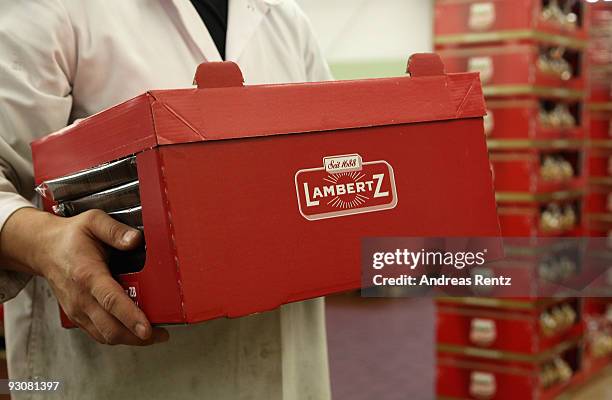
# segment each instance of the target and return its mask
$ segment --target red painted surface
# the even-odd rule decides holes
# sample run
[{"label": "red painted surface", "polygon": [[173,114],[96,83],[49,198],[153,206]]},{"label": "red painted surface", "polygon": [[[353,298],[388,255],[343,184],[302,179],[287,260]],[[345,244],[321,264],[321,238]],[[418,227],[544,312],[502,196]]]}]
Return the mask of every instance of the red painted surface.
[{"label": "red painted surface", "polygon": [[[200,89],[154,91],[32,144],[36,182],[57,177],[137,152],[148,262],[140,273],[118,276],[123,285],[138,283],[138,303],[153,323],[197,322],[219,317],[235,317],[273,309],[282,304],[358,288],[361,282],[360,245],[363,236],[499,236],[499,229],[482,122],[485,107],[477,74],[428,75],[419,65],[418,58],[410,64],[420,76],[358,81],[214,88],[223,78],[209,85],[199,80]],[[304,169],[322,167],[325,157],[359,153],[364,163],[382,161],[393,167],[398,205],[381,211],[310,221],[300,213],[295,183],[296,172]],[[237,76],[234,64],[223,64],[230,75]]]}]

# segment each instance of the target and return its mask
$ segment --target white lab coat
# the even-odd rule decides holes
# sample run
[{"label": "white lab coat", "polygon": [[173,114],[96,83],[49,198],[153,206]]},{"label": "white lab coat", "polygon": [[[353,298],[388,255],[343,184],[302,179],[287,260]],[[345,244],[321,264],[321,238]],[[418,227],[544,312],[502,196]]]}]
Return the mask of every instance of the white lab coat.
[{"label": "white lab coat", "polygon": [[[14,210],[35,202],[29,141],[62,128],[72,122],[151,89],[190,87],[196,67],[202,61],[220,61],[220,56],[203,22],[189,0],[0,0],[0,227]],[[47,284],[42,278],[29,279],[26,275],[0,271],[0,300],[7,300],[21,292],[15,299],[5,303],[9,369],[12,379],[63,379],[62,399],[301,399],[324,400],[330,397],[324,324],[323,301],[317,300],[285,306],[281,310],[234,320],[223,319],[187,327],[172,327],[169,343],[148,348],[112,347],[96,344],[81,331],[60,329],[57,305]],[[308,21],[293,0],[230,0],[226,58],[239,64],[248,84],[326,80],[331,76],[314,38]],[[31,397],[23,394],[13,396],[17,400]]]}]

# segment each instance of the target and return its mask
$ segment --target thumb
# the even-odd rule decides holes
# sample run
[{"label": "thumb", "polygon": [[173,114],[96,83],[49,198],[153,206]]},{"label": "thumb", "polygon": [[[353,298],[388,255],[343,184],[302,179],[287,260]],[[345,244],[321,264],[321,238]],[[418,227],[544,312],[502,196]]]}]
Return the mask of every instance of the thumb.
[{"label": "thumb", "polygon": [[140,243],[142,238],[140,231],[119,222],[114,219],[101,210],[92,210],[86,212],[88,220],[88,228],[94,236],[106,244],[119,250],[130,250],[136,248]]}]

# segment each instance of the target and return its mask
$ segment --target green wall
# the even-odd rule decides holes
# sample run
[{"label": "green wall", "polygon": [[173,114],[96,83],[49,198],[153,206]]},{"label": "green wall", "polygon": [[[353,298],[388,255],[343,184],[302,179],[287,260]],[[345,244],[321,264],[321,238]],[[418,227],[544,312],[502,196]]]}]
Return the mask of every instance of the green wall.
[{"label": "green wall", "polygon": [[340,80],[351,79],[374,78],[401,76],[405,74],[407,61],[405,60],[382,60],[378,61],[339,62],[330,63],[330,67],[335,78]]}]

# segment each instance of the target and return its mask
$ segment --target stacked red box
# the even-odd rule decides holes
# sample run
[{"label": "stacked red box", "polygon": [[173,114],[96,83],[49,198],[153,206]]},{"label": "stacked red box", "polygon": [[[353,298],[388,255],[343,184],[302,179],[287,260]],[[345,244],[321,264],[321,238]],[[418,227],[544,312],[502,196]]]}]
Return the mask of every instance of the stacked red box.
[{"label": "stacked red box", "polygon": [[540,111],[555,105],[552,101],[534,99],[497,99],[489,98],[487,102],[487,115],[485,121],[485,132],[489,140],[521,140],[517,144],[528,144],[527,140],[532,141],[536,144],[546,144],[541,142],[555,140],[552,144],[564,143],[557,140],[580,140],[584,138],[586,129],[582,104],[576,101],[559,102],[568,108],[576,121],[575,125],[564,124],[561,119],[552,120]]},{"label": "stacked red box", "polygon": [[504,352],[522,354],[538,354],[569,340],[579,337],[583,327],[581,317],[580,302],[575,298],[568,298],[529,303],[522,301],[506,301],[502,301],[496,306],[472,304],[465,304],[447,299],[438,302],[437,336],[439,345],[472,349],[476,352]]},{"label": "stacked red box", "polygon": [[[588,182],[587,194],[584,211],[584,218],[588,235],[608,238],[608,243],[612,235],[612,62],[612,4],[600,1],[589,5],[590,44],[589,51],[588,103],[586,109],[588,113],[588,125],[587,134],[588,138],[586,175]],[[586,329],[584,359],[584,368],[590,375],[594,375],[612,362],[612,299],[607,297],[585,299],[584,314]],[[608,296],[612,288],[612,275],[608,272],[597,278],[590,286],[596,290],[600,290],[602,296]],[[609,263],[607,255],[594,253],[590,258],[603,258],[605,263]]]},{"label": "stacked red box", "polygon": [[[494,173],[495,190],[501,193],[512,192],[542,194],[580,189],[584,187],[583,164],[582,155],[583,141],[579,140],[567,141],[555,141],[529,142],[519,143],[515,141],[491,140],[488,148],[492,150],[490,158]],[[507,144],[511,144],[510,148],[506,149]]]},{"label": "stacked red box", "polygon": [[584,90],[584,55],[582,42],[578,42],[575,48],[565,49],[563,56],[572,72],[570,76],[562,76],[546,66],[545,58],[548,53],[557,49],[557,43],[543,39],[533,43],[516,44],[512,43],[493,46],[486,46],[440,49],[439,53],[444,59],[446,67],[451,71],[463,71],[480,72],[482,82],[485,87],[485,94],[514,90],[526,85],[544,88],[555,88],[563,87],[570,90]]},{"label": "stacked red box", "polygon": [[529,0],[491,0],[486,2],[475,0],[436,0],[435,11],[435,20],[444,23],[437,23],[434,29],[437,45],[452,46],[460,46],[466,44],[472,44],[479,45],[484,43],[526,40],[541,37],[557,36],[564,44],[574,39],[585,39],[587,35],[585,10],[580,2]]},{"label": "stacked red box", "polygon": [[588,193],[585,198],[584,209],[586,216],[589,216],[594,214],[598,215],[607,214],[612,214],[612,193],[606,183],[609,178],[598,179],[592,179],[590,184]]},{"label": "stacked red box", "polygon": [[583,346],[581,337],[583,329],[581,303],[577,298],[543,299],[442,299],[438,301],[437,338],[437,396],[442,399],[516,399],[553,399],[584,377],[581,357]]},{"label": "stacked red box", "polygon": [[[586,152],[586,157],[587,191],[583,212],[587,233],[592,236],[608,236],[612,230],[612,140],[600,138],[598,130],[593,128],[593,122],[591,122],[591,129],[589,132],[594,136],[589,142]],[[595,120],[591,117],[591,121]]]},{"label": "stacked red box", "polygon": [[612,58],[612,7],[608,2],[600,1],[590,5],[589,19],[590,31],[590,44],[588,53],[589,61],[591,68],[589,72],[589,79],[590,101],[598,103],[606,103],[612,101]]},{"label": "stacked red box", "polygon": [[437,374],[438,378],[436,389],[438,394],[437,399],[442,400],[467,399],[482,399],[513,400],[518,398],[528,400],[544,400],[555,399],[565,391],[573,386],[577,380],[562,381],[550,387],[546,386],[548,379],[542,377],[545,369],[551,369],[550,365],[556,365],[560,360],[573,371],[577,356],[580,351],[580,344],[571,344],[568,349],[560,348],[548,358],[540,359],[533,357],[521,362],[510,361],[503,359],[489,360],[482,357],[474,357],[445,353],[438,355]]},{"label": "stacked red box", "polygon": [[[449,72],[468,71],[480,73],[487,104],[485,128],[489,141],[500,206],[506,206],[506,198],[533,196],[524,206],[524,213],[536,212],[538,208],[556,205],[549,204],[534,205],[543,194],[551,194],[553,198],[562,197],[566,191],[585,190],[583,141],[588,121],[583,101],[588,62],[586,55],[588,22],[587,11],[583,3],[574,1],[498,0],[487,2],[464,0],[437,0],[436,5],[435,45]],[[514,232],[509,228],[503,230],[509,235],[517,236],[525,234],[524,229]],[[515,201],[512,207],[521,207]]]},{"label": "stacked red box", "polygon": [[[438,56],[425,54],[412,57],[409,64],[410,76],[385,79],[301,84],[244,86],[241,72],[234,63],[204,63],[198,68],[196,89],[152,91],[97,114],[32,144],[36,183],[40,183],[136,154],[146,246],[146,262],[142,271],[116,276],[154,324],[193,323],[220,317],[236,317],[277,308],[284,304],[361,287],[361,239],[365,237],[398,236],[500,236],[482,121],[485,110],[478,74],[446,74]],[[456,152],[457,147],[469,147],[471,152]],[[46,208],[51,212],[53,204],[47,201]]]},{"label": "stacked red box", "polygon": [[583,191],[577,190],[537,195],[504,193],[496,195],[499,203],[498,212],[503,236],[512,237],[574,237],[579,236],[583,233],[581,212]]},{"label": "stacked red box", "polygon": [[[585,199],[588,173],[586,136],[589,125],[589,113],[584,103],[589,67],[587,40],[590,20],[585,2],[568,0],[494,0],[485,2],[476,0],[437,0],[435,4],[435,46],[450,72],[468,71],[480,73],[487,104],[485,128],[493,173],[502,235],[509,237],[541,238],[581,236],[584,232],[584,208],[594,204],[591,198]],[[439,324],[445,326],[438,331],[438,395],[443,398],[554,398],[579,378],[556,385],[543,385],[539,375],[552,348],[564,341],[575,342],[569,361],[577,377],[581,374],[582,327],[568,331],[567,336],[559,336],[559,342],[546,337],[537,327],[536,321],[542,300],[524,299],[523,308],[530,308],[530,312],[510,307],[475,307],[468,302],[454,304],[450,314],[448,304],[438,309]],[[576,268],[553,265],[538,258],[537,253],[550,253],[540,241],[534,241],[534,246],[518,249],[527,256],[509,261],[505,268],[512,268],[527,288],[542,278],[533,273],[576,273]],[[485,351],[466,341],[466,321],[471,319],[494,320],[499,341]],[[487,382],[497,382],[495,393],[470,393],[471,374],[478,371],[483,391]],[[526,355],[516,359],[491,355],[508,352]],[[577,318],[581,318],[580,303],[576,298],[569,298],[576,308]]]},{"label": "stacked red box", "polygon": [[[591,374],[595,374],[603,368],[607,367],[612,359],[612,299],[604,297],[585,299],[584,310],[584,315],[586,330],[585,342],[584,363],[585,369]],[[603,278],[608,288],[612,285],[612,276],[606,276],[601,278]]]},{"label": "stacked red box", "polygon": [[[592,141],[608,141],[612,140],[612,101],[610,102],[591,102],[587,108],[589,112],[589,135]],[[610,78],[612,82],[612,75]]]},{"label": "stacked red box", "polygon": [[[585,271],[586,258],[583,243],[572,239],[566,240],[553,237],[551,233],[549,238],[541,234],[534,245],[528,246],[534,239],[506,239],[505,254],[507,258],[494,264],[493,268],[487,268],[484,272],[491,276],[512,276],[512,283],[515,288],[520,287],[522,296],[558,297],[564,295],[560,287],[565,288],[565,282],[572,282],[572,287],[581,284],[587,284],[598,277],[592,273]],[[495,294],[500,298],[517,296],[517,291],[505,286],[502,290],[496,290]],[[540,331],[532,330],[530,340],[534,342],[544,342],[549,335],[542,336]],[[577,310],[575,298],[568,298],[566,302],[571,304],[572,309]],[[592,271],[598,272],[597,268],[601,263],[593,265]],[[515,335],[514,331],[510,329],[506,334]],[[558,331],[555,329],[548,329],[549,333]],[[566,311],[567,307],[563,307],[562,311]],[[559,315],[558,311],[552,314]]]},{"label": "stacked red box", "polygon": [[589,50],[590,75],[588,81],[589,100],[586,109],[588,113],[588,125],[587,134],[588,138],[586,174],[588,183],[587,194],[584,211],[587,231],[590,236],[610,236],[612,232],[612,67],[612,5],[608,2],[598,2],[590,5],[589,20],[591,39]]}]

